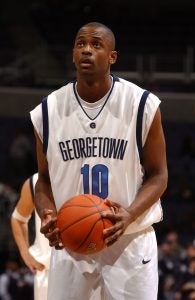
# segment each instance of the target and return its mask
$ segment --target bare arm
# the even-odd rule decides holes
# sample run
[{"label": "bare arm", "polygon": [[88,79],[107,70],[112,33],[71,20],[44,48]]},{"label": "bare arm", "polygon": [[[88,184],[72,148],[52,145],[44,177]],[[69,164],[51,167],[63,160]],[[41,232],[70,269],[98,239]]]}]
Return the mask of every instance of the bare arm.
[{"label": "bare arm", "polygon": [[[12,215],[11,220],[11,222],[12,232],[17,245],[21,256],[23,259],[25,263],[34,274],[37,270],[41,270],[45,267],[44,266],[34,259],[31,255],[29,251],[29,240],[28,227],[28,223],[19,220]],[[34,205],[30,189],[29,179],[27,179],[23,185],[21,191],[20,198],[16,206],[17,211],[22,217],[27,218],[31,216],[32,212],[34,209]]]},{"label": "bare arm", "polygon": [[43,152],[43,146],[41,141],[35,130],[36,143],[37,151],[38,172],[38,179],[35,188],[35,206],[38,213],[41,219],[43,219],[44,215],[46,209],[52,210],[54,215],[56,215],[56,210],[52,192],[51,187],[47,160]]},{"label": "bare arm", "polygon": [[168,176],[167,172],[166,149],[164,135],[161,122],[161,118],[160,109],[158,109],[156,113],[150,129],[148,135],[143,151],[143,163],[146,173],[146,178],[143,184],[139,190],[134,200],[130,206],[126,209],[122,208],[120,205],[114,204],[116,213],[114,216],[106,216],[111,218],[116,224],[112,227],[104,231],[105,235],[110,235],[106,240],[107,244],[111,244],[118,239],[118,237],[122,234],[129,224],[130,224],[134,221],[157,201],[161,196],[165,190],[167,185],[167,180]]},{"label": "bare arm", "polygon": [[164,192],[167,186],[167,181],[168,175],[167,171],[166,152],[165,141],[161,121],[161,117],[160,110],[158,109],[150,129],[143,151],[143,162],[144,168],[146,172],[146,178],[135,199],[127,211],[129,212],[130,216],[130,223],[138,218],[141,214],[155,203],[161,196]]},{"label": "bare arm", "polygon": [[61,248],[59,245],[60,241],[59,236],[59,230],[55,226],[57,213],[53,196],[51,186],[50,180],[47,160],[43,152],[43,146],[41,141],[38,135],[35,130],[36,143],[37,147],[38,176],[38,179],[35,188],[35,206],[38,213],[41,219],[41,231],[49,241],[50,246],[55,246],[57,250]]}]

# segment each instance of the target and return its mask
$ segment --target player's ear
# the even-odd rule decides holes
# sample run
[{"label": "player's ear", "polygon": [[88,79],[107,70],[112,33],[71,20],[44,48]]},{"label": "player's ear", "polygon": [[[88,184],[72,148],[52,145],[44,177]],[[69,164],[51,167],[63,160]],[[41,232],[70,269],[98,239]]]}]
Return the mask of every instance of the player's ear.
[{"label": "player's ear", "polygon": [[116,62],[117,58],[117,51],[111,51],[110,58],[110,64],[114,64]]}]

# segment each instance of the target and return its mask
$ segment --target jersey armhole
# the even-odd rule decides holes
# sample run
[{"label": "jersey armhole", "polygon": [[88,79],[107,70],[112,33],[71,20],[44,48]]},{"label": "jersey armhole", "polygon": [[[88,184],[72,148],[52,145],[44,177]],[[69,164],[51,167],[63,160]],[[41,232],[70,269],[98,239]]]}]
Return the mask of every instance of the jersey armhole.
[{"label": "jersey armhole", "polygon": [[143,166],[143,152],[142,137],[142,133],[143,117],[144,109],[147,98],[150,92],[146,90],[145,90],[142,95],[140,101],[138,108],[137,118],[136,129],[136,139],[139,156],[141,166],[142,164]]},{"label": "jersey armhole", "polygon": [[33,177],[32,175],[29,179],[30,189],[33,202],[34,202],[34,194],[33,181]]},{"label": "jersey armhole", "polygon": [[48,145],[49,130],[48,117],[48,112],[47,97],[45,97],[44,99],[43,97],[42,104],[42,114],[43,130],[43,152],[46,156]]}]

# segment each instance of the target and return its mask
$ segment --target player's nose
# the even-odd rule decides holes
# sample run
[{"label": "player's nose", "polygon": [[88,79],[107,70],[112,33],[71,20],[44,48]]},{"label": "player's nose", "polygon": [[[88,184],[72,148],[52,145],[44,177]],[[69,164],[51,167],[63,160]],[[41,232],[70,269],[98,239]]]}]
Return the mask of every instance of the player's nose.
[{"label": "player's nose", "polygon": [[87,54],[91,53],[90,54],[92,53],[92,49],[89,43],[88,43],[83,47],[83,51],[82,51],[85,55],[87,52]]}]

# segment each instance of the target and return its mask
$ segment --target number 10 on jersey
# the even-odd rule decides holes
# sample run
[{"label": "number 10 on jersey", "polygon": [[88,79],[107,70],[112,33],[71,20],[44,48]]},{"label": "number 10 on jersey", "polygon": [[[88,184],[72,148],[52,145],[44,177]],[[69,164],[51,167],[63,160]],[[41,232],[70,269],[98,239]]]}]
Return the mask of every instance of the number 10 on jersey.
[{"label": "number 10 on jersey", "polygon": [[[93,194],[105,199],[108,197],[108,167],[102,164],[98,164],[90,168],[90,165],[86,164],[81,168],[81,173],[83,176],[83,182],[84,194]],[[90,188],[90,184],[91,182],[91,186]]]}]

